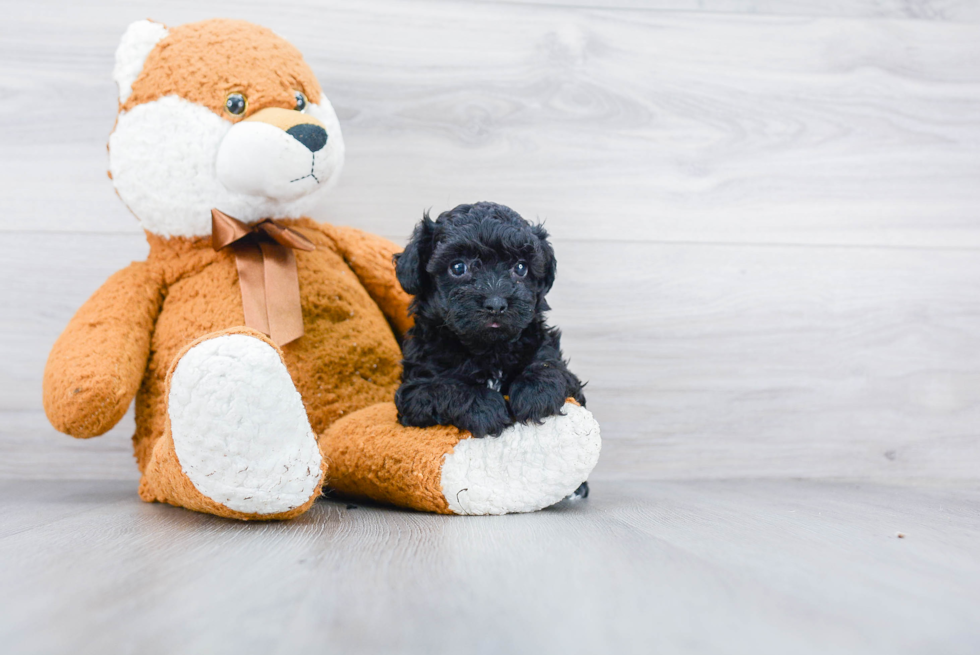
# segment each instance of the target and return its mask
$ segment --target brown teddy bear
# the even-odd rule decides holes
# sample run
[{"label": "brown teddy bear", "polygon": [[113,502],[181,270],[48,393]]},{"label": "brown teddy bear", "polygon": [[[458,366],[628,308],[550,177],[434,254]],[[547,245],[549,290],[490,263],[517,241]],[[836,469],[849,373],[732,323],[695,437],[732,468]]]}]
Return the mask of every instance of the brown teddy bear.
[{"label": "brown teddy bear", "polygon": [[118,193],[146,230],[150,256],[114,274],[79,310],[52,349],[44,375],[44,407],[54,427],[80,439],[97,436],[114,427],[136,397],[135,455],[141,473],[140,498],[239,519],[283,519],[307,511],[325,484],[346,493],[432,512],[486,514],[536,510],[558,501],[585,480],[599,458],[599,428],[586,409],[571,404],[541,425],[514,425],[495,439],[474,439],[452,427],[420,429],[399,426],[391,400],[400,376],[399,338],[411,325],[407,297],[395,279],[392,257],[400,249],[385,240],[351,228],[322,224],[305,217],[334,183],[343,164],[344,144],[337,117],[299,51],[269,30],[238,20],[211,20],[170,28],[147,20],[131,24],[118,46],[114,76],[119,88],[119,115],[109,141],[110,175]]}]

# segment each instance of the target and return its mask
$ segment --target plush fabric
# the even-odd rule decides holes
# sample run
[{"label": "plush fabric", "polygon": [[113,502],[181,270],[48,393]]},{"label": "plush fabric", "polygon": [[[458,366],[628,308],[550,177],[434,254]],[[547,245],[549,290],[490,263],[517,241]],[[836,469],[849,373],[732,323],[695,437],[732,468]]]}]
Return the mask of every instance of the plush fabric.
[{"label": "plush fabric", "polygon": [[442,489],[442,468],[444,457],[452,452],[457,443],[470,435],[450,426],[423,428],[405,427],[399,424],[394,403],[388,402],[372,406],[337,421],[321,436],[320,445],[329,466],[325,485],[347,495],[363,497],[419,510],[446,514],[452,513]]},{"label": "plush fabric", "polygon": [[[220,116],[223,112],[226,94],[235,91],[247,91],[249,111],[255,111],[265,107],[294,106],[293,90],[299,88],[313,104],[320,102],[321,88],[309,67],[296,65],[303,59],[300,51],[268,29],[240,20],[216,19],[173,27],[147,56],[141,73],[132,84],[132,92],[123,103],[122,110],[127,111],[138,105],[156,100],[166,95],[175,95],[208,108]],[[243,116],[231,120],[242,120]]]},{"label": "plush fabric", "polygon": [[315,496],[321,488],[322,458],[301,397],[292,382],[280,350],[256,334],[224,332],[201,340],[175,359],[175,364],[169,376],[167,393],[169,433],[183,471],[201,493],[234,511],[250,514],[270,515],[291,510]]},{"label": "plush fabric", "polygon": [[122,418],[141,384],[150,352],[151,336],[163,302],[162,272],[146,262],[136,262],[112,276],[77,312],[52,349],[43,377],[43,405],[55,429],[79,438],[88,438],[104,434]]},{"label": "plush fabric", "polygon": [[[521,447],[502,448],[451,427],[412,429],[398,425],[392,400],[401,373],[399,340],[412,325],[408,296],[396,280],[393,258],[399,247],[357,229],[317,223],[303,215],[334,182],[342,167],[344,147],[335,113],[298,51],[269,30],[240,21],[213,20],[170,28],[143,20],[129,27],[118,49],[115,76],[120,90],[120,112],[109,145],[111,178],[121,198],[144,227],[150,248],[148,257],[111,276],[78,311],[52,348],[44,374],[44,407],[55,428],[83,439],[111,430],[135,399],[136,430],[133,439],[142,499],[237,519],[284,519],[299,515],[311,506],[325,481],[340,491],[426,511],[446,513],[529,511],[573,491],[587,476],[598,456],[598,428],[590,415],[549,428],[533,459],[504,461],[534,451],[539,426],[520,426]],[[210,214],[213,207],[248,224],[270,217],[304,234],[316,247],[311,251],[294,251],[305,334],[279,348],[265,335],[246,327],[234,253],[212,248]],[[448,461],[453,495],[468,484],[467,468],[476,472],[481,502],[459,505],[446,497]],[[248,96],[247,109],[237,116],[226,109],[225,100],[232,92]],[[528,483],[516,494],[505,470],[526,472]],[[299,135],[322,129],[329,136],[304,143]],[[309,100],[302,114],[295,108],[299,91]],[[540,453],[541,448],[560,448],[560,458]],[[453,455],[460,440],[473,442]]]},{"label": "plush fabric", "polygon": [[[209,239],[161,238],[148,234],[151,252],[146,262],[135,263],[112,277],[78,312],[53,347],[44,376],[44,405],[54,427],[75,437],[97,437],[117,423],[136,394],[136,432],[133,439],[138,466],[145,475],[140,496],[226,516],[256,518],[218,505],[198,493],[175,470],[173,444],[168,425],[168,374],[190,342],[242,325],[243,315],[234,256],[228,251],[214,252]],[[398,383],[400,352],[392,325],[401,332],[410,324],[407,312],[409,297],[396,285],[391,257],[399,249],[385,240],[348,228],[337,228],[303,219],[288,222],[317,245],[316,251],[296,253],[306,334],[283,348],[282,355],[296,388],[302,397],[314,432],[321,433],[339,418],[369,405],[390,400]],[[163,494],[153,494],[148,478],[171,477]],[[154,452],[158,461],[152,469],[148,465]],[[286,518],[282,513],[262,518]]]},{"label": "plush fabric", "polygon": [[[150,257],[114,275],[76,314],[53,348],[45,373],[45,410],[57,429],[80,438],[102,434],[120,420],[135,393],[137,429],[133,439],[138,466],[144,474],[154,448],[167,431],[167,375],[188,343],[243,324],[241,299],[233,253],[211,249],[210,239],[162,238],[149,234]],[[287,369],[305,404],[313,431],[320,433],[340,417],[372,404],[390,400],[398,383],[400,351],[391,325],[406,328],[409,297],[396,286],[391,258],[398,248],[384,240],[349,228],[340,229],[306,219],[287,222],[317,245],[315,252],[296,252],[306,335],[282,348]],[[368,282],[367,288],[346,262],[352,260]]]},{"label": "plush fabric", "polygon": [[[128,28],[117,52],[115,73],[120,93],[119,117],[109,140],[110,174],[119,195],[148,231],[160,236],[207,236],[210,232],[210,209],[216,208],[247,223],[267,218],[299,218],[310,214],[337,180],[343,165],[345,146],[337,115],[299,51],[269,30],[243,21],[214,19],[167,29],[150,21],[137,21]],[[243,152],[241,132],[254,132],[257,125],[252,120],[261,109],[294,110],[297,92],[304,93],[308,102],[302,113],[324,127],[329,136],[325,148],[313,154],[292,141],[292,152]],[[268,193],[249,194],[229,187],[228,183],[265,174]],[[230,93],[242,94],[246,111],[232,115],[224,106]],[[238,170],[216,165],[233,155]],[[316,175],[293,184],[298,170]],[[283,127],[280,121],[265,119],[269,126]],[[287,148],[292,140],[282,136]]]},{"label": "plush fabric", "polygon": [[570,397],[560,415],[549,417],[540,425],[515,424],[505,429],[499,437],[478,439],[452,426],[406,427],[398,423],[396,406],[389,402],[372,406],[336,421],[320,438],[321,449],[328,464],[325,485],[346,495],[363,497],[428,512],[479,515],[537,511],[558,502],[587,479],[598,458],[601,442],[598,426],[589,412]]},{"label": "plush fabric", "polygon": [[507,428],[496,438],[461,440],[445,458],[441,471],[441,488],[450,512],[457,514],[481,515],[536,511],[558,502],[588,477],[594,466],[601,447],[599,429],[591,414],[572,399],[568,399],[561,414],[545,418],[540,425],[517,423]]},{"label": "plush fabric", "polygon": [[130,26],[121,40],[116,53],[116,64],[113,71],[113,78],[119,89],[119,96],[120,102],[126,102],[132,92],[132,85],[142,72],[146,59],[160,41],[170,33],[162,24],[151,21],[138,21]]},{"label": "plush fabric", "polygon": [[[139,494],[142,500],[162,502],[216,515],[245,520],[290,519],[306,511],[319,495],[326,466],[299,395],[289,380],[282,351],[264,335],[240,326],[212,333],[187,345],[175,358],[165,383],[169,406],[163,433],[155,443],[140,483]],[[241,429],[251,423],[256,429]]]}]

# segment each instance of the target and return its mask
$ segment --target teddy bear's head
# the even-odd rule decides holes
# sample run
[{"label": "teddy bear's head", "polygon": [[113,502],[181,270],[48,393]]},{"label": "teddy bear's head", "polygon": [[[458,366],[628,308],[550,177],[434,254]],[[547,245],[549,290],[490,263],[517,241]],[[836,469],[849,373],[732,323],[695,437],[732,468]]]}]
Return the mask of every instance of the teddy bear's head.
[{"label": "teddy bear's head", "polygon": [[169,28],[151,21],[139,21],[129,26],[117,49],[114,77],[119,89],[119,117],[109,140],[110,175],[119,195],[147,231],[164,237],[210,235],[212,207],[248,223],[268,218],[292,218],[307,215],[338,176],[344,160],[344,146],[336,114],[298,50],[270,30],[242,21],[215,19]]}]

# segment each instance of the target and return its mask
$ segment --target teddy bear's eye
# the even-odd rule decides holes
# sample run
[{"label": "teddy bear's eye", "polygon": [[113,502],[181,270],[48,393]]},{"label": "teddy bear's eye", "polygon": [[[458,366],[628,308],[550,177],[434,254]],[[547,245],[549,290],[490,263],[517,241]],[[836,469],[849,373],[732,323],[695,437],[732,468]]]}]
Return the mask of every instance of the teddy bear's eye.
[{"label": "teddy bear's eye", "polygon": [[450,273],[454,276],[459,277],[465,274],[467,269],[465,262],[461,261],[456,261],[450,265],[449,269]]},{"label": "teddy bear's eye", "polygon": [[244,113],[247,107],[247,100],[243,94],[235,92],[228,95],[226,99],[225,106],[226,111],[236,116]]},{"label": "teddy bear's eye", "polygon": [[302,112],[305,112],[308,102],[306,96],[300,91],[295,91],[294,96],[296,101],[295,110]]},{"label": "teddy bear's eye", "polygon": [[528,271],[528,267],[525,261],[519,261],[513,268],[514,273],[519,277],[525,277]]}]

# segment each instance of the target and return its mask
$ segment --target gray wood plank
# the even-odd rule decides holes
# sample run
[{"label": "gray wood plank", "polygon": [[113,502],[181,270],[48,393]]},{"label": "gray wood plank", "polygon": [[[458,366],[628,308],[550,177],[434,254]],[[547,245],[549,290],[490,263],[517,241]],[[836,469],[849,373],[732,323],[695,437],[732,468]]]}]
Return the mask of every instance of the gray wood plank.
[{"label": "gray wood plank", "polygon": [[[980,287],[980,146],[980,4],[958,0],[790,0],[541,0],[490,2],[360,0],[269,2],[75,3],[6,3],[0,29],[0,281],[0,643],[10,652],[233,652],[788,653],[975,653],[980,651]],[[350,152],[345,179],[316,215],[402,240],[425,206],[437,212],[463,201],[492,198],[550,222],[561,264],[552,304],[573,369],[589,380],[589,405],[603,426],[604,448],[589,500],[522,517],[438,517],[325,499],[294,523],[242,524],[139,501],[129,441],[133,415],[100,440],[76,441],[53,432],[40,409],[40,375],[49,347],[75,309],[109,274],[147,252],[140,230],[105,180],[105,143],[115,111],[111,56],[126,23],[149,16],[175,24],[217,15],[237,16],[270,26],[301,47],[339,110]]]},{"label": "gray wood plank", "polygon": [[[383,233],[402,233],[426,206],[441,210],[460,202],[489,198],[510,204],[527,216],[547,218],[555,234],[569,238],[719,242],[979,246],[980,156],[980,44],[976,25],[925,21],[895,21],[601,10],[504,4],[371,2],[298,3],[287,12],[263,3],[175,3],[157,17],[175,23],[227,12],[268,24],[293,40],[304,52],[339,109],[350,151],[345,178],[317,216]],[[99,5],[58,5],[39,23],[34,2],[13,6],[5,17],[0,55],[8,63],[0,113],[8,127],[0,139],[0,189],[10,207],[0,218],[0,230],[139,231],[105,181],[105,141],[115,113],[110,60],[123,26],[150,9],[106,1]]]},{"label": "gray wood plank", "polygon": [[[589,500],[531,515],[500,517],[441,517],[323,501],[297,522],[246,525],[158,505],[145,505],[112,482],[39,481],[2,486],[6,514],[20,515],[20,531],[0,537],[0,560],[17,565],[0,567],[0,639],[13,652],[202,652],[215,653],[324,651],[350,653],[400,652],[622,653],[974,653],[980,645],[980,548],[980,488],[936,490],[798,482],[597,483]],[[50,494],[54,484],[64,493],[61,499]]]},{"label": "gray wood plank", "polygon": [[0,278],[7,282],[0,287],[0,330],[4,343],[0,347],[5,356],[0,364],[0,409],[40,408],[42,369],[52,345],[78,307],[112,274],[135,260],[145,259],[148,249],[144,235],[111,235],[11,233],[0,242]]},{"label": "gray wood plank", "polygon": [[474,0],[478,2],[499,2],[505,4],[532,4],[553,6],[658,11],[677,11],[681,12],[805,16],[902,19],[965,22],[980,22],[980,6],[968,0],[914,0],[910,2],[899,0],[623,0]]},{"label": "gray wood plank", "polygon": [[627,476],[749,476],[768,475],[956,479],[976,479],[980,471],[980,332],[976,329],[980,318],[980,260],[973,251],[885,250],[707,246],[650,246],[646,244],[576,244],[559,243],[559,282],[554,293],[554,322],[565,330],[564,346],[573,368],[591,383],[585,391],[608,439],[606,472]]},{"label": "gray wood plank", "polygon": [[66,519],[73,519],[93,509],[120,503],[131,505],[136,487],[132,481],[115,481],[100,479],[93,484],[74,479],[50,479],[42,482],[11,479],[0,479],[0,529],[0,539],[28,531]]},{"label": "gray wood plank", "polygon": [[[790,476],[975,481],[980,475],[980,258],[971,250],[758,247],[567,241],[558,239],[559,276],[551,297],[553,323],[563,328],[565,352],[578,375],[588,380],[589,406],[603,426],[604,452],[595,476],[602,478],[666,478]],[[45,259],[31,249],[34,236],[12,234],[0,243],[0,278],[17,281],[0,289],[0,305],[9,309],[0,318],[0,400],[4,413],[0,451],[0,475],[72,477],[76,456],[84,477],[97,476],[99,452],[107,448],[105,475],[114,478],[125,472],[128,428],[113,433],[113,447],[74,442],[51,431],[40,414],[40,382],[47,351],[78,305],[114,270],[146,253],[141,237],[49,234]]]},{"label": "gray wood plank", "polygon": [[135,429],[133,412],[131,408],[118,425],[101,437],[81,440],[59,433],[50,425],[42,410],[18,411],[0,411],[0,478],[14,480],[63,479],[128,481],[133,492],[139,479],[131,439]]}]

